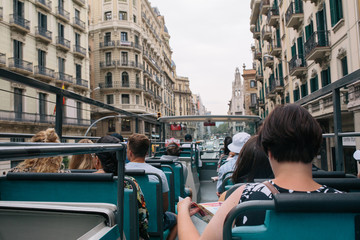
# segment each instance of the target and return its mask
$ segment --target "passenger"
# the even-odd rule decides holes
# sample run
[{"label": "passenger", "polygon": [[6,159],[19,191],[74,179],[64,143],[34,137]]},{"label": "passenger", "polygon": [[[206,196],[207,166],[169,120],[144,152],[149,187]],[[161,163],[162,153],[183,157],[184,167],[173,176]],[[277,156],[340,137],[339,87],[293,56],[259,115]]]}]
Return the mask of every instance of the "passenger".
[{"label": "passenger", "polygon": [[[73,155],[70,160],[69,165],[69,169],[95,169],[93,157],[94,159],[95,155],[96,154],[81,154],[77,155]],[[91,140],[87,139],[82,139],[77,143],[85,143],[92,144],[93,142]]]},{"label": "passenger", "polygon": [[[113,173],[116,177],[118,174],[118,162],[116,158],[116,152],[102,152],[96,154],[95,160],[94,164],[97,170],[95,173]],[[127,176],[126,177],[131,179],[135,183],[137,190],[138,209],[139,217],[139,234],[142,239],[150,239],[147,231],[148,227],[148,223],[149,213],[146,207],[146,204],[144,196],[140,187],[136,180],[133,177]],[[98,139],[97,143],[120,143],[120,140],[118,138],[111,136],[105,136],[99,139]],[[124,188],[132,189],[132,186],[126,181],[124,181]]]},{"label": "passenger", "polygon": [[117,138],[121,141],[119,142],[124,142],[124,139],[122,135],[118,133],[114,133],[109,136],[112,136]]},{"label": "passenger", "polygon": [[[277,106],[269,115],[266,119],[259,133],[257,144],[267,153],[275,178],[263,183],[249,183],[240,187],[229,196],[218,210],[205,229],[201,237],[191,220],[189,211],[191,204],[190,198],[186,198],[178,203],[178,234],[180,240],[189,239],[205,239],[209,240],[218,239],[222,239],[224,221],[230,210],[240,203],[253,200],[261,200],[272,199],[277,192],[284,193],[341,193],[339,191],[317,183],[312,179],[312,166],[311,162],[318,152],[322,141],[322,132],[320,127],[316,120],[309,114],[307,110],[300,106],[295,104],[291,104],[283,106]],[[235,225],[256,225],[263,224],[265,212],[258,214],[249,214],[238,218]]]},{"label": "passenger", "polygon": [[[167,211],[169,202],[168,199],[169,186],[168,185],[167,179],[163,171],[154,167],[149,164],[145,163],[145,157],[148,151],[150,143],[149,139],[145,135],[141,134],[134,134],[129,137],[128,142],[128,147],[127,152],[128,158],[130,162],[126,164],[126,169],[144,169],[148,173],[154,173],[158,174],[161,178],[162,184],[163,202],[164,222],[163,221],[164,226],[164,230],[170,229],[170,233],[167,239],[170,240],[175,239],[177,232],[177,217],[174,213]],[[153,177],[157,179],[155,176],[149,176],[149,178]]]},{"label": "passenger", "polygon": [[[191,144],[193,139],[192,138],[191,134],[186,134],[184,138],[185,143],[182,144],[181,147],[190,148],[192,144]],[[202,162],[200,158],[200,153],[198,145],[196,148],[197,152],[198,167],[202,167]],[[195,145],[193,145],[193,149],[195,149]]]},{"label": "passenger", "polygon": [[251,136],[247,133],[245,132],[241,132],[239,133],[238,133],[233,136],[232,143],[228,145],[229,150],[236,154],[231,158],[227,159],[227,162],[219,168],[217,186],[217,194],[219,197],[222,192],[220,188],[222,184],[222,179],[225,174],[234,170],[235,164],[238,158],[238,155],[240,152],[245,143],[249,140]]},{"label": "passenger", "polygon": [[[56,157],[35,158],[31,159],[27,159],[22,162],[8,172],[26,172],[49,173],[58,173],[67,172],[63,163],[63,158],[60,156],[54,156]],[[31,142],[48,143],[60,143],[59,138],[57,134],[53,128],[49,128],[44,131],[40,131],[31,138]]]},{"label": "passenger", "polygon": [[[257,140],[258,136],[257,135],[250,138],[245,144],[241,151],[235,164],[235,169],[232,175],[232,181],[234,184],[239,183],[247,183],[252,182],[256,179],[266,179],[274,177],[268,158],[264,152],[257,144]],[[219,201],[224,201],[226,196],[226,191],[220,196]]]},{"label": "passenger", "polygon": [[228,145],[232,143],[232,138],[230,136],[226,136],[228,137],[225,137],[224,142],[223,152],[219,159],[217,167],[217,172],[218,172],[220,167],[224,164],[229,157],[233,157],[234,156],[232,152],[232,154],[230,154],[230,150],[228,149]]}]

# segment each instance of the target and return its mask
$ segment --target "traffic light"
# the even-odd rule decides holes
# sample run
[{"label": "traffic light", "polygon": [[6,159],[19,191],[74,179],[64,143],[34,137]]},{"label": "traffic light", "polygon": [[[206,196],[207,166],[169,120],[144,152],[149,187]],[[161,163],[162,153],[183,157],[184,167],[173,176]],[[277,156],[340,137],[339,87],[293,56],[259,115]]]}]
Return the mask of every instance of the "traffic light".
[{"label": "traffic light", "polygon": [[161,116],[161,112],[157,112],[157,118],[158,120]]}]

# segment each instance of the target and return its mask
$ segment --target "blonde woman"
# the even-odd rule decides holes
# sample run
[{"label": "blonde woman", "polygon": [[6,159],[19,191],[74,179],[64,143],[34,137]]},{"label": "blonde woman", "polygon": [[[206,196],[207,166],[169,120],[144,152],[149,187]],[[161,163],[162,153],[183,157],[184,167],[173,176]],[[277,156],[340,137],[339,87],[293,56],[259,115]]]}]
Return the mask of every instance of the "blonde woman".
[{"label": "blonde woman", "polygon": [[[95,169],[93,154],[79,154],[81,155],[76,155],[72,156],[70,161],[69,164],[69,169]],[[83,139],[78,142],[79,143],[86,143],[90,144],[94,143],[90,140],[88,139]]]},{"label": "blonde woman", "polygon": [[[39,172],[49,173],[64,172],[64,166],[62,162],[63,160],[61,156],[57,156],[53,157],[27,159],[14,168],[9,171],[12,172],[36,172],[41,173]],[[57,134],[53,128],[49,128],[44,131],[40,131],[31,138],[31,142],[50,143],[60,143],[59,138]]]}]

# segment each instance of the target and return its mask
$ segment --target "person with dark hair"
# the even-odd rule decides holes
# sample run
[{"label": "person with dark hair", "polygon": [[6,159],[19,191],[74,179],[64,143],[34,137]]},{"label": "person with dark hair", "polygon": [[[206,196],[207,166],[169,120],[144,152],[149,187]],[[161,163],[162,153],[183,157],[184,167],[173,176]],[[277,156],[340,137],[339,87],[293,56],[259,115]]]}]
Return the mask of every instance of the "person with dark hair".
[{"label": "person with dark hair", "polygon": [[[179,159],[180,153],[181,151],[179,146],[175,143],[170,143],[166,148],[166,154],[161,156],[160,160],[165,160],[178,161]],[[186,165],[180,162],[181,163],[183,167],[183,172],[185,182],[188,174]]]},{"label": "person with dark hair", "polygon": [[[140,187],[136,180],[133,177],[127,176],[126,177],[131,179],[135,183],[137,190],[138,209],[139,219],[139,234],[142,239],[150,239],[147,231],[148,227],[149,212],[146,207],[146,204],[144,196]],[[118,174],[118,162],[116,158],[116,152],[102,152],[96,154],[94,166],[98,170],[94,173],[113,173],[116,177]],[[114,143],[112,144],[120,143],[119,139],[113,136],[105,136],[98,139],[97,143]],[[124,181],[124,188],[132,189],[132,185],[126,181]]]},{"label": "person with dark hair", "polygon": [[124,142],[124,139],[122,135],[118,133],[113,133],[109,136],[112,136],[117,138],[121,141],[119,142]]},{"label": "person with dark hair", "polygon": [[[282,193],[307,193],[311,194],[322,193],[341,193],[340,191],[315,182],[312,177],[312,166],[311,162],[318,152],[322,141],[322,132],[318,123],[305,108],[295,104],[290,104],[283,106],[278,106],[268,115],[258,135],[257,143],[264,151],[268,156],[275,178],[271,180],[260,183],[249,183],[240,187],[231,194],[223,203],[206,227],[201,237],[190,218],[190,210],[191,202],[190,198],[186,198],[178,203],[178,230],[179,240],[190,239],[205,239],[209,240],[218,239],[222,239],[224,221],[228,213],[232,209],[238,204],[249,201],[256,200],[266,200],[273,199],[273,194]],[[265,212],[249,213],[245,216],[241,216],[236,220],[236,225],[260,225],[264,223]]]},{"label": "person with dark hair", "polygon": [[231,152],[228,147],[228,145],[232,143],[232,138],[230,136],[226,136],[228,137],[225,137],[224,142],[223,152],[219,159],[217,166],[217,172],[218,172],[220,167],[224,164],[229,157],[233,157],[234,155],[229,153],[231,153]]},{"label": "person with dark hair", "polygon": [[191,134],[186,134],[184,138],[185,142],[192,142],[192,138]]},{"label": "person with dark hair", "polygon": [[[165,173],[161,170],[152,166],[149,164],[145,163],[145,157],[148,151],[150,145],[150,141],[145,135],[136,133],[131,135],[128,139],[128,144],[127,155],[130,162],[126,164],[126,169],[144,169],[146,173],[154,173],[158,174],[161,178],[162,184],[163,202],[164,222],[163,220],[164,230],[170,229],[170,233],[167,238],[169,240],[175,239],[177,232],[177,217],[174,213],[167,211],[169,203],[168,198],[169,187]],[[157,180],[157,177],[153,175],[149,175],[149,178],[152,179]]]}]

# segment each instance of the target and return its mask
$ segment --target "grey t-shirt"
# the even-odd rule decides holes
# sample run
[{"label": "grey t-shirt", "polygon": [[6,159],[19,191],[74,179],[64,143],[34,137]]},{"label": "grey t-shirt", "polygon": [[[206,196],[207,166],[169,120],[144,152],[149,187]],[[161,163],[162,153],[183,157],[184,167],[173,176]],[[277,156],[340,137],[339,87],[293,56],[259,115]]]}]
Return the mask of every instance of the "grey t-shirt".
[{"label": "grey t-shirt", "polygon": [[[162,183],[162,192],[164,193],[169,192],[169,188],[167,180],[165,173],[161,170],[150,165],[146,163],[129,162],[124,166],[128,169],[144,169],[146,173],[153,173],[157,174],[161,177]],[[157,177],[152,175],[149,175],[149,179],[157,181]]]}]

